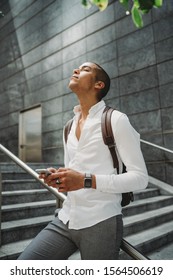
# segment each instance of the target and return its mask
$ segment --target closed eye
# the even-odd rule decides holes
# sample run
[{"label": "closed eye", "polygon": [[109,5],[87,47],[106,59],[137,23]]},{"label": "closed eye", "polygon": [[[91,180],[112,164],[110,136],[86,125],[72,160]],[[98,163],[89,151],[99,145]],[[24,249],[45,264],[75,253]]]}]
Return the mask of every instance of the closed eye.
[{"label": "closed eye", "polygon": [[81,71],[85,71],[90,72],[91,71],[91,67],[87,66],[82,66],[80,70]]}]

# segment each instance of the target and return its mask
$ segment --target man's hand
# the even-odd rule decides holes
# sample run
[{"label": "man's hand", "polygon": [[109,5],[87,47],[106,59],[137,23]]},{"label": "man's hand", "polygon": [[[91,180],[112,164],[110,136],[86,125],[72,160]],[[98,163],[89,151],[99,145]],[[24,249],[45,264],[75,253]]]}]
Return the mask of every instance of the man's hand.
[{"label": "man's hand", "polygon": [[84,184],[84,178],[85,174],[83,173],[81,173],[69,168],[60,168],[57,170],[53,168],[48,168],[48,170],[52,172],[51,175],[41,177],[47,185],[57,188],[58,188],[59,192],[65,192],[74,191],[83,188]]}]

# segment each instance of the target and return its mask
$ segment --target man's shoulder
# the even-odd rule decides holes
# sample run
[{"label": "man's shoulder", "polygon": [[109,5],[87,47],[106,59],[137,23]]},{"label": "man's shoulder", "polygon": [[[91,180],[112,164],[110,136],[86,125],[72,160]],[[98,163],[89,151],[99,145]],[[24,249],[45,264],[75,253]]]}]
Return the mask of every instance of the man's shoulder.
[{"label": "man's shoulder", "polygon": [[119,119],[119,118],[123,118],[128,119],[127,115],[124,113],[118,110],[111,107],[113,109],[112,116],[112,120],[115,121]]}]

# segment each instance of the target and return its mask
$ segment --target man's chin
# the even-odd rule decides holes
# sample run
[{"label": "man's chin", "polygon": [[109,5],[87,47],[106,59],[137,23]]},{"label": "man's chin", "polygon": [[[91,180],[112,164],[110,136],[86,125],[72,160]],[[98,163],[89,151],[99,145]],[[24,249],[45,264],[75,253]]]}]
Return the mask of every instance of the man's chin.
[{"label": "man's chin", "polygon": [[73,91],[76,87],[76,83],[74,81],[70,81],[68,87]]}]

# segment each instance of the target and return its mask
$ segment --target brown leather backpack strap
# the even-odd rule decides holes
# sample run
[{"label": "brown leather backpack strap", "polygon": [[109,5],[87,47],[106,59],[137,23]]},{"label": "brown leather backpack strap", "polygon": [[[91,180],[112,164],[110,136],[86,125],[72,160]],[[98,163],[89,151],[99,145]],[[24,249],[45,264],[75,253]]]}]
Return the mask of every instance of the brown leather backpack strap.
[{"label": "brown leather backpack strap", "polygon": [[72,118],[71,120],[69,120],[66,124],[64,128],[64,135],[65,143],[67,143],[68,136],[70,132],[72,126],[73,120]]},{"label": "brown leather backpack strap", "polygon": [[106,106],[103,112],[101,122],[102,134],[105,145],[107,145],[109,149],[113,160],[113,164],[114,168],[117,168],[117,172],[119,175],[119,164],[115,148],[116,145],[114,137],[112,130],[111,119],[112,114],[114,110],[114,109],[107,106]]},{"label": "brown leather backpack strap", "polygon": [[[111,124],[111,116],[114,109],[107,106],[106,107],[103,112],[101,122],[102,131],[102,135],[105,145],[107,145],[109,149],[113,160],[113,164],[114,168],[117,168],[117,174],[119,174],[119,164],[115,148],[116,146]],[[133,192],[128,192],[126,193],[122,193],[122,198],[121,205],[122,207],[127,205],[131,202],[129,201],[134,201],[134,197]],[[126,172],[126,167],[123,163],[123,173]]]}]

